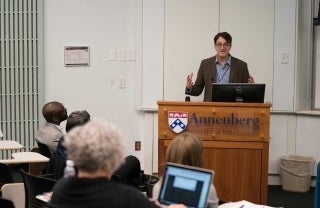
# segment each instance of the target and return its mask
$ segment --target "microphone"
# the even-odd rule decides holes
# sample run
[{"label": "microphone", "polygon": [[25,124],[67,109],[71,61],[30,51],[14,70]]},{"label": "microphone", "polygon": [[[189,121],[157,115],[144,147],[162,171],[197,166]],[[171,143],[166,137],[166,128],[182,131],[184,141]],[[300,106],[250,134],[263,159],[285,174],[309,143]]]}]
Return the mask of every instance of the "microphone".
[{"label": "microphone", "polygon": [[190,96],[186,96],[185,99],[186,102],[190,102]]}]

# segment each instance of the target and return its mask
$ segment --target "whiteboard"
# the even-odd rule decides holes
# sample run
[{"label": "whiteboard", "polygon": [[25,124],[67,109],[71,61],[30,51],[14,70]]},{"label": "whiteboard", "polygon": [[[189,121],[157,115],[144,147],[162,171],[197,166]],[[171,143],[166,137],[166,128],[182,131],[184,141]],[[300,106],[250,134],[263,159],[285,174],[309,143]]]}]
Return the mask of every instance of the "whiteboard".
[{"label": "whiteboard", "polygon": [[314,107],[316,109],[320,109],[320,54],[320,26],[315,26],[314,29],[314,57],[314,61],[315,79],[315,90],[314,88],[315,93],[314,98],[315,96]]},{"label": "whiteboard", "polygon": [[[249,71],[254,77],[256,83],[266,83],[265,101],[272,103],[273,110],[293,111],[293,107],[295,75],[295,45],[296,41],[295,28],[296,3],[289,0],[277,1],[239,0],[202,0],[198,1],[190,0],[164,0],[157,9],[150,5],[152,15],[144,17],[144,21],[148,22],[152,17],[154,26],[149,28],[149,33],[144,33],[144,40],[146,35],[152,36],[148,42],[143,42],[143,58],[151,67],[143,67],[143,108],[157,110],[157,101],[161,99],[176,101],[183,101],[185,97],[185,84],[187,74],[193,72],[195,80],[201,60],[210,57],[215,54],[213,37],[217,32],[226,31],[230,33],[233,38],[231,54],[236,57],[248,63]],[[284,52],[288,52],[288,64],[281,63],[281,58]],[[191,97],[191,101],[203,100],[203,95],[196,97]],[[157,27],[163,23],[163,28]],[[144,4],[143,10],[147,9]]]},{"label": "whiteboard", "polygon": [[[164,59],[164,96],[165,100],[184,100],[185,95],[184,91],[187,74],[193,72],[195,79],[200,63],[201,59],[214,55],[214,40],[213,42],[214,36],[219,30],[219,0],[203,0],[199,1],[189,0],[167,0],[165,3],[165,26]],[[203,94],[198,97],[192,97],[192,100],[203,100]]]},{"label": "whiteboard", "polygon": [[142,109],[146,110],[153,109],[157,109],[157,100],[163,99],[163,43],[164,37],[163,33],[164,27],[164,4],[163,0],[150,0],[146,1],[143,1],[143,30],[142,34],[143,40],[142,54],[143,52],[142,69]]}]

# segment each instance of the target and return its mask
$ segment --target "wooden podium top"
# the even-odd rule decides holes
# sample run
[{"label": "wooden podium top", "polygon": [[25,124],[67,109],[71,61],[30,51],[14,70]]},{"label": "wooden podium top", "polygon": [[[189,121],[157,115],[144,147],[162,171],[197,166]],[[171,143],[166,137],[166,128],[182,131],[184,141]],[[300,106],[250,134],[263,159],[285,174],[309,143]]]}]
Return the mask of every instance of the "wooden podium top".
[{"label": "wooden podium top", "polygon": [[[270,108],[272,103],[240,103],[210,102],[199,102],[201,101],[191,102],[163,101],[158,101],[159,127],[159,139],[171,139],[181,132],[184,131],[193,133],[203,140],[218,140],[241,141],[263,141],[268,142],[269,140]],[[177,118],[182,127],[176,126]]]},{"label": "wooden podium top", "polygon": [[217,106],[215,107],[221,106],[226,107],[224,106],[237,107],[237,106],[244,107],[265,107],[269,108],[271,107],[271,103],[268,102],[264,103],[251,103],[233,102],[211,102],[193,101],[189,102],[181,101],[166,101],[162,100],[161,102],[160,100],[156,103],[159,105],[169,105],[184,106],[182,105],[191,106]]}]

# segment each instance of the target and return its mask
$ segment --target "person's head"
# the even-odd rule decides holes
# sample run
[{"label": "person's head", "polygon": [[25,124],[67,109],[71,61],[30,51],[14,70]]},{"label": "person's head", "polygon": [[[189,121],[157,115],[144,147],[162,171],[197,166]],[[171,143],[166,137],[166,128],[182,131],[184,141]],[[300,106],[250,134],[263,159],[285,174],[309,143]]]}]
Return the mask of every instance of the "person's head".
[{"label": "person's head", "polygon": [[80,111],[75,111],[69,114],[69,115],[67,119],[66,126],[66,131],[68,132],[73,128],[77,126],[83,125],[89,121],[90,120],[90,116],[88,112],[84,110]]},{"label": "person's head", "polygon": [[67,119],[67,109],[59,102],[54,101],[45,104],[42,109],[42,113],[46,121],[53,124],[60,125],[61,122]]},{"label": "person's head", "polygon": [[82,126],[75,127],[68,132],[65,137],[65,142],[64,144],[67,150],[68,159],[73,160],[76,167],[78,168],[79,172],[83,172],[91,174],[99,171],[103,171],[106,175],[106,177],[111,177],[112,173],[118,169],[123,162],[125,154],[124,138],[116,126],[108,122],[102,121],[91,120]]},{"label": "person's head", "polygon": [[231,49],[232,45],[232,38],[230,34],[226,32],[219,32],[219,33],[215,35],[214,40],[214,46],[218,57],[227,57]]},{"label": "person's head", "polygon": [[168,162],[177,163],[190,166],[201,167],[203,166],[203,146],[201,141],[198,137],[191,133],[181,133],[172,140],[168,147],[166,151],[166,156],[165,161]]}]

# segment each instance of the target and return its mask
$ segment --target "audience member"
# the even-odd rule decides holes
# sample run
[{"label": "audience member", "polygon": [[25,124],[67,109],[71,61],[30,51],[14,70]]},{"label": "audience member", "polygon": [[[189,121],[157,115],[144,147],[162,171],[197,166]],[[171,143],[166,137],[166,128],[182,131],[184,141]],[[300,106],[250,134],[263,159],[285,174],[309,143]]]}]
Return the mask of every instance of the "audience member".
[{"label": "audience member", "polygon": [[[141,169],[140,162],[135,156],[129,154],[125,159],[123,164],[119,168],[113,175],[112,179],[116,181],[137,187],[137,188],[145,186],[145,181],[148,180],[148,176],[144,174]],[[55,179],[58,179],[63,176],[63,172],[67,158],[66,150],[63,144],[64,142],[64,136],[62,136],[59,141],[55,154],[55,162],[54,174]],[[87,111],[83,110],[84,111],[75,111],[69,114],[66,124],[66,131],[68,132],[75,127],[83,125],[90,120],[90,115]]]},{"label": "audience member", "polygon": [[[125,152],[124,137],[112,123],[91,120],[87,124],[75,128],[68,132],[65,138],[65,145],[68,154],[68,158],[74,161],[74,163],[78,168],[78,176],[70,177],[60,179],[53,188],[52,200],[48,203],[51,208],[94,208],[107,207],[111,208],[132,207],[158,207],[155,203],[146,198],[142,193],[133,187],[111,181],[111,177],[115,170],[117,170],[123,162]],[[172,206],[174,207],[183,207],[182,206]]]},{"label": "audience member", "polygon": [[112,177],[112,180],[130,185],[142,190],[146,189],[146,184],[145,184],[151,176],[149,175],[144,174],[144,173],[141,169],[140,162],[138,158],[132,155],[128,155],[127,157],[126,155],[124,162],[114,173]]},{"label": "audience member", "polygon": [[[190,133],[182,133],[175,137],[171,142],[166,150],[166,154],[165,161],[175,163],[192,166],[203,168],[203,148],[201,140],[197,138],[194,134]],[[218,199],[215,187],[214,188],[213,183],[210,188],[207,205],[208,208],[218,208],[219,199]],[[154,199],[158,198],[162,181],[161,177],[159,182],[154,185],[153,190],[153,197]]]},{"label": "audience member", "polygon": [[60,125],[61,122],[67,119],[67,109],[59,102],[54,101],[45,104],[42,109],[42,113],[46,121],[44,125],[39,128],[36,134],[35,138],[36,142],[46,144],[49,148],[52,154],[55,151],[59,140],[64,133],[63,134],[63,129]]},{"label": "audience member", "polygon": [[[62,136],[59,141],[56,150],[51,157],[52,160],[51,165],[51,169],[53,173],[54,176],[53,176],[56,180],[60,178],[64,175],[64,169],[66,165],[67,156],[66,151],[66,150],[63,144],[64,142],[64,136]],[[87,111],[83,110],[81,111],[75,111],[71,113],[70,114],[67,119],[66,126],[66,131],[68,132],[74,127],[83,125],[89,121],[90,119],[90,115]]]},{"label": "audience member", "polygon": [[[87,111],[83,110],[81,111],[75,111],[69,114],[66,124],[66,132],[68,132],[73,128],[77,126],[83,125],[89,121],[90,119],[90,115]],[[64,134],[59,140],[56,151],[55,152],[56,157],[65,160],[67,159],[67,154],[66,156],[65,148],[63,144],[64,140]]]}]

